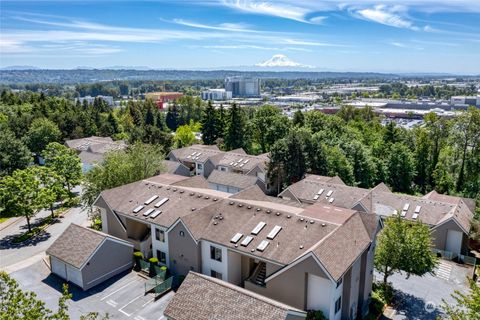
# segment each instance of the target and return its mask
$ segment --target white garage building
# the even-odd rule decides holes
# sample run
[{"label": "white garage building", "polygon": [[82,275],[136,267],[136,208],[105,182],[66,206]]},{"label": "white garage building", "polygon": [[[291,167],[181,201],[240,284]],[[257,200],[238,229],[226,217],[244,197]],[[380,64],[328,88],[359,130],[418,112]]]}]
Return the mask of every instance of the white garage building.
[{"label": "white garage building", "polygon": [[50,247],[46,252],[50,257],[51,272],[85,290],[87,290],[100,283],[132,267],[133,261],[133,245],[128,242],[106,234],[74,224],[71,224]]}]

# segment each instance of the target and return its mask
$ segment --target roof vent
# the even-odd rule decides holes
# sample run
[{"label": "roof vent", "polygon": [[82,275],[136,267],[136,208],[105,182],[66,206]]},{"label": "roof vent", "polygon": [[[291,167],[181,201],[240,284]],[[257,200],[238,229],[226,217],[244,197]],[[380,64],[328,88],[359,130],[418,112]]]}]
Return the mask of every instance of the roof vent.
[{"label": "roof vent", "polygon": [[314,224],[314,220],[310,220],[309,222],[310,224]]},{"label": "roof vent", "polygon": [[239,207],[243,207],[243,204],[239,203],[238,206]]},{"label": "roof vent", "polygon": [[200,198],[203,196],[200,194],[198,194],[197,197]]},{"label": "roof vent", "polygon": [[271,210],[266,210],[266,213],[271,213]]},{"label": "roof vent", "polygon": [[234,203],[235,202],[231,201],[230,200],[229,205],[234,205]]},{"label": "roof vent", "polygon": [[[260,208],[256,208],[257,213],[258,212],[262,210]],[[267,213],[268,213],[268,212],[267,211]]]},{"label": "roof vent", "polygon": [[305,247],[302,245],[301,244],[299,248],[302,249]]},{"label": "roof vent", "polygon": [[208,200],[209,198],[209,196],[205,196],[204,198]]},{"label": "roof vent", "polygon": [[176,192],[178,190],[175,188],[174,187],[173,192]]},{"label": "roof vent", "polygon": [[193,196],[196,194],[192,192],[188,195]]},{"label": "roof vent", "polygon": [[220,215],[219,220],[223,220],[223,216],[221,216]]},{"label": "roof vent", "polygon": [[255,252],[255,248],[254,250],[252,247],[251,252]]},{"label": "roof vent", "polygon": [[213,201],[217,201],[218,199],[217,198],[213,198]]},{"label": "roof vent", "polygon": [[322,223],[321,226],[324,227],[327,225],[324,223]]},{"label": "roof vent", "polygon": [[220,217],[217,215],[213,217],[215,218],[213,219],[218,219]]},{"label": "roof vent", "polygon": [[304,222],[302,221],[306,220],[304,218],[300,218],[300,221]]},{"label": "roof vent", "polygon": [[280,216],[281,213],[280,212],[276,212],[276,216]]},{"label": "roof vent", "polygon": [[291,217],[291,215],[287,215],[287,218],[290,219]]},{"label": "roof vent", "polygon": [[248,207],[247,205],[247,209],[251,209],[253,207],[249,205]]},{"label": "roof vent", "polygon": [[195,211],[197,209],[193,207],[192,206],[191,211]]},{"label": "roof vent", "polygon": [[184,192],[184,190],[180,190],[179,193],[183,194]]},{"label": "roof vent", "polygon": [[216,221],[215,220],[213,224],[216,225],[219,223]]},{"label": "roof vent", "polygon": [[169,190],[172,188],[170,187],[165,188],[168,190]]}]

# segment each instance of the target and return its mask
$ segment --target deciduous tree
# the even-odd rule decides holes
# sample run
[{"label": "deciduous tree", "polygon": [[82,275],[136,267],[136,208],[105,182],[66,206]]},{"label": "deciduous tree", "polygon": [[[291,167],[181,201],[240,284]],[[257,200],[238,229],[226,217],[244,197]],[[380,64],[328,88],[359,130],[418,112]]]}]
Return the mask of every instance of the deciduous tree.
[{"label": "deciduous tree", "polygon": [[74,150],[55,142],[48,144],[45,150],[43,156],[44,154],[45,162],[46,166],[51,167],[58,175],[62,177],[64,183],[71,196],[71,188],[80,183],[82,176],[82,167],[80,159]]}]

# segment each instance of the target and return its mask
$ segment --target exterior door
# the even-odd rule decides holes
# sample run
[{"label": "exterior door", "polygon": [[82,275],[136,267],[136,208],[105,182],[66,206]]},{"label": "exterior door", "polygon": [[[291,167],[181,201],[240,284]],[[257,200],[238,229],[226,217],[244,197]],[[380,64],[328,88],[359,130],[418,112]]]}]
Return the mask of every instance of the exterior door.
[{"label": "exterior door", "polygon": [[450,228],[447,232],[446,251],[449,251],[453,253],[454,257],[460,255],[461,251],[462,241],[463,237],[463,233],[455,230],[450,230]]}]

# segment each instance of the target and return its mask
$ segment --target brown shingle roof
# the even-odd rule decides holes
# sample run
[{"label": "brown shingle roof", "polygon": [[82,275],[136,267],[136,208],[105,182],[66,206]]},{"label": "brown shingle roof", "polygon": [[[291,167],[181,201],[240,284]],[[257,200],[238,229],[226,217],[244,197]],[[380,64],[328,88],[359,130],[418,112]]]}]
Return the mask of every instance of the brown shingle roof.
[{"label": "brown shingle roof", "polygon": [[295,311],[295,314],[307,315],[302,311],[294,308],[224,281],[196,273],[190,272],[187,276],[174,296],[165,309],[164,314],[171,319],[180,320],[209,320],[213,319],[234,320],[254,319],[259,320],[276,320],[285,319],[290,311]]},{"label": "brown shingle roof", "polygon": [[46,253],[59,259],[77,268],[80,268],[107,237],[108,235],[86,228],[80,226],[72,223],[65,230],[53,243],[47,250]]},{"label": "brown shingle roof", "polygon": [[200,175],[195,175],[197,176],[190,177],[184,180],[177,182],[171,184],[177,186],[182,186],[192,188],[201,188],[208,189],[208,183],[206,179],[202,176]]},{"label": "brown shingle roof", "polygon": [[359,213],[355,213],[348,220],[330,235],[322,241],[314,248],[312,250],[319,259],[335,281],[339,280],[343,273],[347,271],[354,262],[371,243],[371,239],[364,225]]},{"label": "brown shingle roof", "polygon": [[163,163],[164,167],[165,165],[166,172],[171,174],[175,174],[178,168],[181,167],[185,167],[187,171],[188,170],[189,170],[186,166],[179,162],[178,161],[164,160]]},{"label": "brown shingle roof", "polygon": [[239,189],[244,189],[249,187],[255,185],[257,181],[257,177],[248,175],[222,171],[218,170],[213,170],[208,178],[208,182],[211,183],[235,187]]}]

